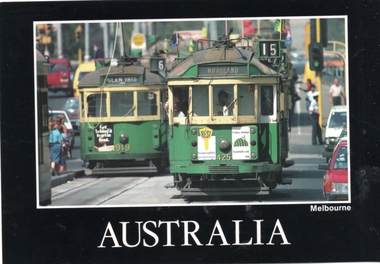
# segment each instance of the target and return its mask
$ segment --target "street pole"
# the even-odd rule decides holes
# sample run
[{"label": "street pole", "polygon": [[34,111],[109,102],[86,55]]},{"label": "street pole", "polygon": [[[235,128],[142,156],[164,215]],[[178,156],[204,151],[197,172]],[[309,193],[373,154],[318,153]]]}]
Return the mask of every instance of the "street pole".
[{"label": "street pole", "polygon": [[[319,112],[319,124],[322,129],[322,76],[321,71],[317,71],[318,75],[318,86],[319,98],[318,102]],[[316,42],[319,43],[320,43],[321,39],[320,38],[320,20],[318,17],[316,20]],[[322,55],[323,57],[323,52]]]},{"label": "street pole", "polygon": [[85,62],[89,62],[90,58],[89,51],[90,47],[89,42],[89,23],[85,23],[85,32],[84,36],[85,40],[85,54],[84,58]]}]

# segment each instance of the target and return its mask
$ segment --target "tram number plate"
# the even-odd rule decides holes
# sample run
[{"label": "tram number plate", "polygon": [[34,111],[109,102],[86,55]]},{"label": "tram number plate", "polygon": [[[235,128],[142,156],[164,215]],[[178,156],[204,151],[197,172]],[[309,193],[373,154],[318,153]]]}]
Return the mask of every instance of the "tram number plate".
[{"label": "tram number plate", "polygon": [[231,159],[231,154],[219,154],[217,157],[218,160],[221,161],[219,160],[226,161],[230,161]]},{"label": "tram number plate", "polygon": [[124,144],[117,144],[115,145],[116,151],[129,151],[130,149],[130,145],[128,144],[122,145]]}]

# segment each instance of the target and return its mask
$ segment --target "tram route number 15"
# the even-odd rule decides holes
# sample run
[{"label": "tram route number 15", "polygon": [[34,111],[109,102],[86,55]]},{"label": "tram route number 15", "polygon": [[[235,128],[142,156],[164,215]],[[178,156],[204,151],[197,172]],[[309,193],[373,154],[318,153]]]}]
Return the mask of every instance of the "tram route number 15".
[{"label": "tram route number 15", "polygon": [[266,40],[264,41],[259,41],[259,52],[258,57],[261,58],[279,58],[281,57],[280,42],[279,40]]},{"label": "tram route number 15", "polygon": [[128,144],[122,145],[124,144],[116,144],[115,147],[116,151],[129,151],[130,149],[130,145]]}]

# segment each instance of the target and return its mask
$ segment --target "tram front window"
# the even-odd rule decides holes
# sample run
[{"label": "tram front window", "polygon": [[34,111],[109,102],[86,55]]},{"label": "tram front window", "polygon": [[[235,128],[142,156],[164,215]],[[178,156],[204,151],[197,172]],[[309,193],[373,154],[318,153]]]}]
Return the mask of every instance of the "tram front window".
[{"label": "tram front window", "polygon": [[157,115],[157,96],[155,93],[151,92],[138,92],[138,111],[137,109],[138,116],[144,116]]},{"label": "tram front window", "polygon": [[255,89],[255,85],[238,85],[238,112],[239,116],[248,116],[255,115],[255,104],[254,97]]},{"label": "tram front window", "polygon": [[234,97],[233,85],[217,85],[213,86],[213,115],[216,116],[231,116],[233,115],[234,103],[233,101]]},{"label": "tram front window", "polygon": [[[107,94],[103,93],[102,95],[100,94],[94,94],[90,95],[87,97],[88,109],[88,117],[105,117],[107,116],[106,107]],[[100,108],[101,106],[101,110],[100,112]],[[102,97],[102,101],[101,99]]]},{"label": "tram front window", "polygon": [[204,85],[199,85],[201,86],[193,86],[192,91],[193,100],[192,101],[192,108],[193,116],[209,116],[209,97],[208,86]]},{"label": "tram front window", "polygon": [[111,92],[110,95],[111,113],[111,117],[130,116],[134,116],[133,105],[134,107],[133,100],[133,92]]}]

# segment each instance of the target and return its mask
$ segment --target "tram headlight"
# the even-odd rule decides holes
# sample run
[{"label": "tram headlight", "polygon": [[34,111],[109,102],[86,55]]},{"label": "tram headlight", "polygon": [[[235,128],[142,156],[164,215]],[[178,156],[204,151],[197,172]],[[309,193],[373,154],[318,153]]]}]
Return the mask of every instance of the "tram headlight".
[{"label": "tram headlight", "polygon": [[257,154],[253,152],[251,154],[251,158],[255,159],[257,156]]},{"label": "tram headlight", "polygon": [[125,133],[122,132],[119,136],[119,139],[121,143],[127,143],[128,139],[128,138]]},{"label": "tram headlight", "polygon": [[192,135],[196,135],[197,134],[197,130],[196,129],[192,129],[191,132]]},{"label": "tram headlight", "polygon": [[255,134],[256,133],[256,129],[255,128],[251,128],[250,130],[251,134]]},{"label": "tram headlight", "polygon": [[220,138],[219,145],[219,146],[221,150],[225,150],[229,148],[230,147],[230,143],[227,139],[223,138],[221,140]]},{"label": "tram headlight", "polygon": [[92,145],[88,145],[88,149],[91,151],[93,148],[93,146]]},{"label": "tram headlight", "polygon": [[192,154],[192,159],[197,159],[197,154],[195,153]]},{"label": "tram headlight", "polygon": [[93,130],[90,126],[88,129],[88,132],[92,132]]}]

